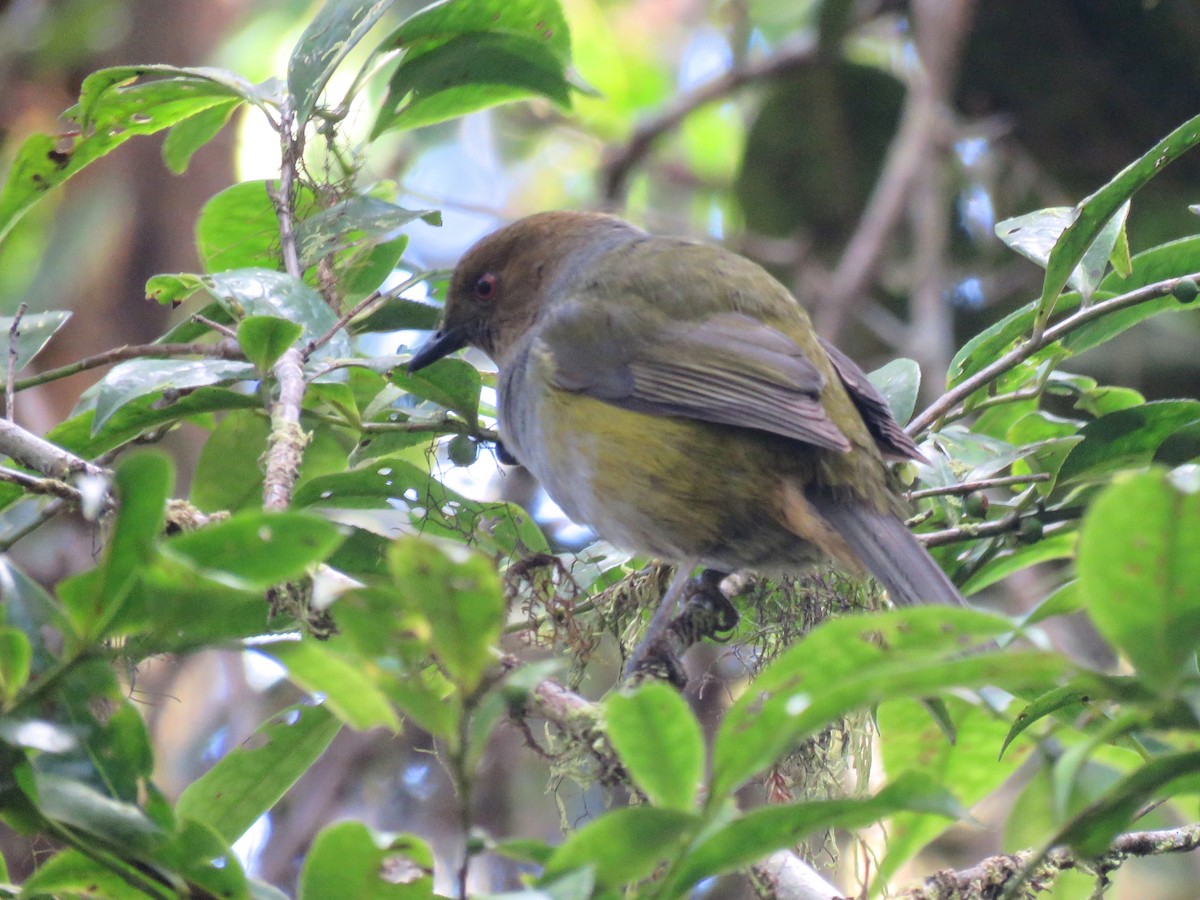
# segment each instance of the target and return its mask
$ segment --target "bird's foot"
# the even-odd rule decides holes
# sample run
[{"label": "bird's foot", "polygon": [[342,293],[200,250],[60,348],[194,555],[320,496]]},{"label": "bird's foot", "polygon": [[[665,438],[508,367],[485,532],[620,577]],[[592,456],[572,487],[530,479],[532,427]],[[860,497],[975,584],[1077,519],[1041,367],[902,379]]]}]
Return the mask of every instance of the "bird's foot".
[{"label": "bird's foot", "polygon": [[[738,623],[739,615],[719,586],[727,574],[707,568],[696,578],[688,580],[677,586],[678,575],[664,597],[663,606],[653,619],[647,633],[631,655],[623,672],[627,681],[650,677],[665,680],[679,688],[686,686],[687,676],[682,661],[683,654],[694,644],[705,639],[724,640]],[[668,608],[673,610],[676,594],[681,592],[685,600],[679,614],[668,617],[661,615]]]}]

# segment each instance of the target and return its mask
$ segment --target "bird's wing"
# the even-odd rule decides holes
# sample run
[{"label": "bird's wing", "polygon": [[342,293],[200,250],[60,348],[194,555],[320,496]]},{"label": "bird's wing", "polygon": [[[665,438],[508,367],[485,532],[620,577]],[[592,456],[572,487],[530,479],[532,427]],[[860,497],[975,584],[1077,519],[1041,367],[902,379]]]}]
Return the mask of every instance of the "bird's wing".
[{"label": "bird's wing", "polygon": [[626,409],[658,415],[675,416],[760,430],[829,449],[848,452],[851,443],[826,414],[819,397],[826,380],[795,342],[784,334],[748,316],[726,312],[698,321],[656,321],[652,340],[646,334],[620,333],[593,308],[570,316],[570,321],[545,322],[541,345],[553,360],[553,381],[562,389],[585,394]]},{"label": "bird's wing", "polygon": [[833,364],[834,368],[882,453],[887,457],[928,462],[917,446],[894,419],[887,401],[857,364],[834,346],[821,338],[817,338]]}]

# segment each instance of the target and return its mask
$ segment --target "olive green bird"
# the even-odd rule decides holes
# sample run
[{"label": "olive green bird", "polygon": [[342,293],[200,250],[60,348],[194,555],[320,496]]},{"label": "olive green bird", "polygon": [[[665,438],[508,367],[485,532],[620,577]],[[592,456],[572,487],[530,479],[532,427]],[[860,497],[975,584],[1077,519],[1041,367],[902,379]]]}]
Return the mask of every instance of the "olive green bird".
[{"label": "olive green bird", "polygon": [[887,461],[923,457],[892,417],[886,402],[855,363],[816,335],[804,309],[782,285],[757,264],[717,247],[650,235],[613,216],[549,211],[522,219],[480,240],[459,262],[450,281],[442,327],[410,360],[413,372],[469,344],[482,350],[498,364],[498,419],[503,447],[534,474],[567,515],[620,547],[670,561],[729,573],[745,569],[777,575],[830,557],[852,572],[870,571],[898,604],[964,604],[959,591],[906,527]]}]

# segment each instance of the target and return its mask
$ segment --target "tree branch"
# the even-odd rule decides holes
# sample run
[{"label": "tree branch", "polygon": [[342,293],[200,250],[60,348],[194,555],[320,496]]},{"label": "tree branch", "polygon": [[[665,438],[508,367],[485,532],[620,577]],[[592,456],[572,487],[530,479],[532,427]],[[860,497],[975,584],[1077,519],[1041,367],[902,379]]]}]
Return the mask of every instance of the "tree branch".
[{"label": "tree branch", "polygon": [[968,869],[959,871],[945,870],[927,878],[920,884],[892,896],[906,900],[954,900],[958,898],[999,896],[1014,878],[1024,877],[1023,889],[1033,894],[1049,889],[1059,873],[1069,869],[1085,869],[1093,872],[1103,881],[1130,857],[1145,857],[1181,852],[1188,852],[1200,847],[1200,824],[1191,824],[1175,829],[1127,833],[1117,837],[1106,853],[1094,859],[1081,859],[1066,848],[1054,848],[1031,874],[1027,869],[1036,856],[1035,851],[991,857]]},{"label": "tree branch", "polygon": [[[266,457],[264,483],[264,509],[283,510],[289,506],[307,438],[300,424],[301,408],[305,390],[302,352],[296,347],[291,347],[282,354],[273,367],[272,373],[279,386],[279,397],[270,405],[271,426]],[[280,230],[282,253],[287,273],[299,281],[303,274],[299,261],[294,228],[294,206],[297,169],[303,150],[303,128],[297,133],[290,98],[285,98],[280,115],[281,161],[280,187],[272,195]]]},{"label": "tree branch", "polygon": [[681,96],[654,117],[646,120],[636,127],[627,143],[610,154],[601,171],[602,195],[607,205],[616,205],[624,195],[630,173],[661,136],[675,128],[691,113],[703,106],[722,99],[755,82],[773,79],[804,68],[816,59],[818,49],[815,37],[804,35],[781,45],[777,52],[766,58],[732,70],[689,93]]},{"label": "tree branch", "polygon": [[911,421],[905,429],[908,434],[916,436],[952,412],[966,399],[1036,353],[1077,329],[1112,312],[1171,294],[1181,281],[1200,278],[1200,272],[1156,282],[1080,309],[1044,331],[1036,339],[1031,337],[945,393]]},{"label": "tree branch", "polygon": [[878,272],[888,240],[902,219],[907,201],[936,148],[946,144],[946,114],[962,41],[968,29],[970,4],[961,0],[950,4],[941,0],[934,7],[929,2],[914,4],[916,39],[922,66],[913,74],[899,125],[870,198],[832,276],[815,316],[818,331],[835,344],[855,303]]},{"label": "tree branch", "polygon": [[1026,475],[1020,475],[997,477],[907,492],[906,497],[910,500],[915,500],[933,496],[968,494],[975,491],[998,487],[1048,481],[1052,476],[1048,473],[1033,473]]},{"label": "tree branch", "polygon": [[50,478],[65,482],[80,474],[102,477],[109,477],[107,471],[59,447],[4,419],[0,419],[0,454],[7,455],[20,464]]}]

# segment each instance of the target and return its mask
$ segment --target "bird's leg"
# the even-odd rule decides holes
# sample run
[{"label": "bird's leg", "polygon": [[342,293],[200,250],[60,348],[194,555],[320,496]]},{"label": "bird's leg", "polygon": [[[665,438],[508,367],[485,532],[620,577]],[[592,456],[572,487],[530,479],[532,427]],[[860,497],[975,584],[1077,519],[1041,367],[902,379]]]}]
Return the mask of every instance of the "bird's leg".
[{"label": "bird's leg", "polygon": [[[687,678],[681,663],[682,654],[693,644],[731,630],[737,625],[738,613],[719,587],[727,573],[707,568],[696,578],[690,578],[691,568],[680,567],[670,584],[659,608],[653,617],[645,635],[625,665],[624,675],[627,679],[642,675],[662,677],[679,687],[685,686]],[[678,615],[674,614],[680,595],[685,596],[685,603]]]},{"label": "bird's leg", "polygon": [[674,617],[674,611],[685,589],[691,580],[692,564],[685,563],[678,566],[657,610],[652,617],[645,634],[628,659],[624,668],[623,677],[627,679],[650,672],[665,663],[669,679],[674,684],[679,676],[679,663],[668,646],[669,627]]}]

